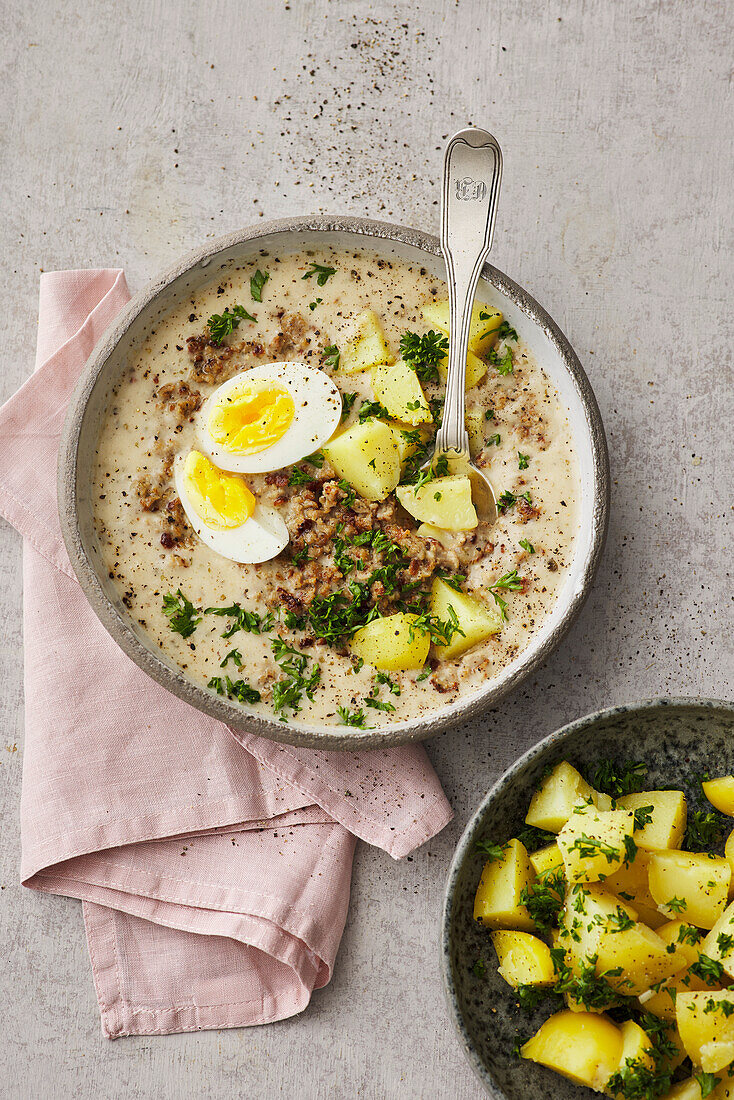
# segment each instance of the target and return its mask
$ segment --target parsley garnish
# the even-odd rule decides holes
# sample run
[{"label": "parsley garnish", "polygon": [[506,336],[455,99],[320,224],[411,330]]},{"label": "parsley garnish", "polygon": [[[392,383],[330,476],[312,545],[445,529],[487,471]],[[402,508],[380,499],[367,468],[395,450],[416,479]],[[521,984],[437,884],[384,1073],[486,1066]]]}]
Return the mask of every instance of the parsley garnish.
[{"label": "parsley garnish", "polygon": [[523,499],[527,501],[530,505],[532,502],[531,496],[529,491],[518,495],[508,490],[504,490],[498,499],[497,503],[500,512],[503,513],[516,504],[518,500]]},{"label": "parsley garnish", "polygon": [[269,278],[269,274],[258,269],[254,275],[250,278],[250,288],[252,299],[260,303],[262,300],[262,289]]},{"label": "parsley garnish", "polygon": [[[497,337],[499,341],[510,339],[517,342],[518,338],[518,334],[514,328],[510,326],[508,322],[503,320],[497,331]],[[485,319],[480,315],[480,319]]]},{"label": "parsley garnish", "polygon": [[509,346],[506,346],[504,353],[501,357],[495,348],[490,349],[488,356],[488,362],[495,367],[499,374],[505,376],[513,373],[514,370],[512,352]]},{"label": "parsley garnish", "polygon": [[700,1071],[702,1072],[693,1075],[699,1085],[701,1093],[702,1100],[705,1100],[714,1090],[722,1079],[712,1073]]},{"label": "parsley garnish", "polygon": [[395,712],[395,706],[388,702],[379,699],[372,694],[364,699],[364,704],[374,709],[391,713]]},{"label": "parsley garnish", "polygon": [[254,321],[257,319],[241,306],[236,304],[230,310],[227,306],[222,314],[214,314],[207,320],[210,336],[210,341],[213,346],[219,346],[225,337],[238,328],[242,320]]},{"label": "parsley garnish", "polygon": [[581,836],[576,838],[573,844],[569,846],[569,851],[578,851],[581,859],[589,859],[601,855],[605,857],[608,863],[612,863],[618,860],[619,854],[618,849],[598,838],[591,837],[582,832]]},{"label": "parsley garnish", "polygon": [[485,411],[484,418],[486,421],[494,420],[495,416],[495,412],[493,408],[489,408]]},{"label": "parsley garnish", "polygon": [[594,774],[593,785],[597,790],[608,794],[616,799],[628,794],[639,792],[644,782],[648,766],[642,762],[617,762],[609,760],[602,760]]},{"label": "parsley garnish", "polygon": [[535,554],[535,549],[533,545],[526,539],[519,540],[519,544],[527,553],[531,554]]},{"label": "parsley garnish", "polygon": [[206,608],[204,613],[219,616],[229,616],[233,618],[233,622],[221,636],[225,638],[229,638],[240,630],[250,633],[259,634],[265,632],[271,628],[275,620],[274,614],[270,613],[263,618],[256,612],[243,609],[237,602],[227,607],[216,608],[214,607]]},{"label": "parsley garnish", "polygon": [[359,423],[363,423],[366,420],[373,417],[389,418],[389,413],[378,401],[364,401],[360,407],[358,414]]},{"label": "parsley garnish", "polygon": [[325,460],[325,456],[321,451],[317,451],[306,457],[304,460],[315,467],[319,469],[323,467]]},{"label": "parsley garnish", "polygon": [[421,382],[439,382],[439,375],[436,364],[448,355],[449,342],[445,334],[432,330],[420,336],[413,332],[404,332],[400,342],[400,352],[403,359],[416,373]]},{"label": "parsley garnish", "polygon": [[651,823],[654,809],[653,805],[641,807],[634,811],[633,816],[634,820],[633,825],[634,830],[638,830],[643,829],[646,825]]},{"label": "parsley garnish", "polygon": [[312,475],[301,467],[295,466],[290,470],[288,485],[290,487],[301,487],[307,484],[313,480]]},{"label": "parsley garnish", "polygon": [[383,671],[378,671],[375,678],[377,685],[383,685],[387,686],[391,694],[397,696],[401,696],[401,689],[399,684],[393,681],[387,673]]},{"label": "parsley garnish", "polygon": [[233,661],[238,668],[242,667],[243,661],[241,652],[235,648],[228,652],[222,661],[221,660],[220,667],[222,668],[226,667],[230,659]]},{"label": "parsley garnish", "polygon": [[717,937],[717,946],[724,957],[729,954],[734,946],[734,936],[726,933],[719,933]]},{"label": "parsley garnish", "polygon": [[340,361],[340,353],[338,347],[335,345],[330,345],[325,347],[322,356],[322,363],[326,366],[334,370],[338,369]]},{"label": "parsley garnish", "polygon": [[487,439],[487,446],[495,445],[499,446],[501,442],[501,438],[499,433],[495,433]]},{"label": "parsley garnish", "polygon": [[207,686],[215,690],[218,695],[226,695],[230,698],[235,698],[240,702],[252,704],[261,701],[261,693],[252,687],[243,680],[232,681],[228,675],[224,680],[220,677],[212,677],[208,682]]},{"label": "parsley garnish", "polygon": [[351,711],[340,705],[336,709],[341,720],[344,725],[359,728],[369,728],[366,724],[366,717],[364,713],[361,709]]},{"label": "parsley garnish", "polygon": [[480,978],[484,978],[486,974],[486,968],[484,960],[480,957],[479,957],[471,968],[475,977]]},{"label": "parsley garnish", "polygon": [[520,899],[521,904],[525,905],[538,930],[542,932],[547,932],[558,924],[558,917],[563,907],[563,901],[566,885],[563,870],[561,869],[549,873],[534,883],[523,888]]},{"label": "parsley garnish", "polygon": [[272,638],[271,643],[273,654],[280,667],[284,677],[273,685],[273,706],[275,711],[280,714],[282,722],[286,720],[283,712],[287,707],[295,714],[301,710],[301,701],[304,694],[313,702],[314,692],[320,681],[322,669],[316,664],[306,676],[305,674],[309,661],[308,657],[286,643],[280,638]]},{"label": "parsley garnish", "polygon": [[690,851],[705,851],[720,843],[723,837],[725,827],[722,819],[717,813],[698,810],[689,818],[685,838],[684,846]]},{"label": "parsley garnish", "polygon": [[518,451],[518,466],[519,470],[523,470],[527,468],[529,464],[529,455],[524,454]]},{"label": "parsley garnish", "polygon": [[682,943],[689,942],[693,947],[701,940],[701,933],[699,929],[691,925],[686,924],[682,924],[678,933],[677,942]]},{"label": "parsley garnish", "polygon": [[681,899],[674,896],[665,903],[667,908],[674,912],[680,913],[686,910],[687,904],[684,899]]},{"label": "parsley garnish", "polygon": [[179,588],[175,594],[166,594],[163,598],[163,612],[169,619],[169,624],[172,631],[179,634],[184,638],[189,638],[201,621],[201,617],[195,618],[196,610],[193,605],[183,594]]},{"label": "parsley garnish", "polygon": [[705,954],[701,953],[696,961],[689,968],[690,972],[696,975],[700,978],[708,985],[714,985],[719,983],[722,979],[724,971],[722,963],[709,957]]},{"label": "parsley garnish", "polygon": [[345,498],[343,502],[346,507],[351,508],[356,499],[356,493],[353,487],[344,479],[340,479],[337,483],[339,489],[346,494]]},{"label": "parsley garnish", "polygon": [[346,393],[342,392],[341,396],[342,402],[342,410],[341,419],[344,420],[349,415],[357,397],[357,393]]},{"label": "parsley garnish", "polygon": [[500,607],[503,620],[508,620],[507,609],[507,602],[499,594],[496,590],[503,589],[513,591],[523,590],[524,580],[518,576],[517,568],[504,575],[496,582],[488,587],[494,597],[496,604]]},{"label": "parsley garnish", "polygon": [[474,852],[485,856],[488,862],[493,862],[504,858],[504,846],[485,840],[480,840],[475,845]]},{"label": "parsley garnish", "polygon": [[533,852],[556,841],[556,835],[533,826],[525,826],[517,835],[517,839],[522,843],[529,852]]},{"label": "parsley garnish", "polygon": [[331,267],[314,262],[311,262],[310,269],[301,277],[305,281],[315,275],[317,276],[316,280],[319,287],[323,287],[331,275],[336,274],[336,268]]},{"label": "parsley garnish", "polygon": [[317,297],[315,300],[309,303],[309,308],[312,312],[316,309],[318,305],[322,303],[323,299]]}]

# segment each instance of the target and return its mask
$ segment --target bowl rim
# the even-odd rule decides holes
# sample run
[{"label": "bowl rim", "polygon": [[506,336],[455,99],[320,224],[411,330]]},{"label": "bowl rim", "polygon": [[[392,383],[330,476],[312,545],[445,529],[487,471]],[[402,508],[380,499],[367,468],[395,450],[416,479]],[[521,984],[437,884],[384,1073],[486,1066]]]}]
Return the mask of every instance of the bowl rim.
[{"label": "bowl rim", "polygon": [[575,621],[590,590],[603,551],[608,525],[610,497],[610,472],[607,445],[599,407],[582,365],[566,336],[537,301],[503,272],[485,263],[481,277],[506,296],[542,330],[561,359],[586,416],[591,449],[592,513],[588,545],[580,570],[580,576],[557,623],[534,652],[506,678],[448,706],[442,711],[383,728],[345,731],[343,727],[302,727],[252,714],[187,679],[144,644],[110,600],[85,549],[80,529],[77,494],[77,458],[86,405],[107,361],[132,324],[172,282],[226,250],[274,235],[341,234],[361,239],[364,246],[382,241],[413,247],[430,255],[441,256],[437,236],[397,224],[358,217],[313,215],[261,222],[212,240],[189,253],[132,297],[95,346],[74,388],[67,411],[58,453],[57,490],[60,526],[72,568],[96,616],[123,651],[154,680],[197,709],[235,729],[293,745],[333,750],[381,748],[419,741],[472,718],[496,705],[556,649]]},{"label": "bowl rim", "polygon": [[477,808],[472,814],[456,846],[449,869],[444,892],[441,922],[441,974],[446,1006],[465,1056],[475,1074],[493,1100],[507,1100],[506,1094],[499,1087],[477,1053],[468,1031],[458,1010],[458,1000],[450,959],[450,932],[456,883],[466,857],[481,829],[484,818],[491,804],[514,780],[518,772],[549,749],[556,747],[573,734],[600,721],[625,713],[641,713],[652,710],[680,707],[714,711],[726,711],[734,716],[734,701],[694,696],[658,696],[647,699],[612,706],[588,713],[555,730],[534,744],[506,769],[485,795]]}]

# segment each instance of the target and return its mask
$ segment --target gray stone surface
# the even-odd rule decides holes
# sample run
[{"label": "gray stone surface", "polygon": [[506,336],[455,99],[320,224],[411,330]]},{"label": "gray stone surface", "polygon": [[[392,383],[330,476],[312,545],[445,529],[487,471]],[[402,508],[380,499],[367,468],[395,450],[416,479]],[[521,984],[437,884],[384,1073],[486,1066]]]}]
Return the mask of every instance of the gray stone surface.
[{"label": "gray stone surface", "polygon": [[266,1028],[109,1042],[101,1038],[78,903],[26,892],[17,885],[19,854],[17,817],[22,761],[21,551],[13,531],[0,529],[1,669],[0,920],[5,948],[0,989],[0,1089],[14,1098],[272,1097],[475,1098],[481,1094],[446,1023],[438,972],[438,923],[443,882],[456,837],[484,791],[518,752],[558,725],[597,707],[666,692],[732,698],[732,355],[727,313],[732,289],[731,181],[734,171],[731,68],[732,7],[724,0],[662,4],[646,0],[436,0],[383,2],[131,0],[38,0],[19,5],[0,5],[2,55],[2,296],[6,331],[0,397],[8,397],[31,370],[39,270],[122,264],[134,289],[196,243],[257,219],[311,211],[358,213],[436,230],[440,150],[447,134],[470,121],[490,128],[502,143],[506,167],[493,261],[529,289],[565,329],[586,366],[607,423],[613,470],[613,512],[607,550],[593,594],[563,647],[525,687],[483,721],[438,738],[428,748],[458,814],[453,826],[402,865],[361,845],[355,862],[352,905],[334,979],[300,1018]]}]

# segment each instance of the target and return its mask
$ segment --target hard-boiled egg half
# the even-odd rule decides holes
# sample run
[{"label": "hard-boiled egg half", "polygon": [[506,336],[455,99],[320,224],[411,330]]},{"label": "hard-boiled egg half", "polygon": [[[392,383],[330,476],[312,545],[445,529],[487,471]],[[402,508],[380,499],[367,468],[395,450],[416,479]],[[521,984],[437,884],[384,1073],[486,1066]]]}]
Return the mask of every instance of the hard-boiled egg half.
[{"label": "hard-boiled egg half", "polygon": [[239,563],[258,563],[274,558],[289,542],[289,532],[278,510],[258,503],[252,491],[239,474],[271,472],[290,465],[313,453],[332,436],[340,421],[343,402],[336,386],[321,370],[299,363],[272,363],[240,373],[216,389],[201,410],[197,433],[198,448],[175,460],[174,480],[183,508],[197,536],[219,554]]},{"label": "hard-boiled egg half", "polygon": [[258,504],[254,495],[241,477],[219,469],[201,451],[193,450],[185,456],[179,456],[174,465],[174,482],[184,510],[197,536],[219,554],[236,562],[255,563],[266,561],[276,556],[289,542],[289,534],[286,524],[276,509]]},{"label": "hard-boiled egg half", "polygon": [[342,410],[341,396],[335,384],[323,371],[300,363],[277,362],[247,370],[229,380],[215,390],[203,407],[199,424],[198,439],[200,447],[220,469],[241,473],[258,473],[274,471],[290,465],[311,454],[330,438],[339,424]]}]

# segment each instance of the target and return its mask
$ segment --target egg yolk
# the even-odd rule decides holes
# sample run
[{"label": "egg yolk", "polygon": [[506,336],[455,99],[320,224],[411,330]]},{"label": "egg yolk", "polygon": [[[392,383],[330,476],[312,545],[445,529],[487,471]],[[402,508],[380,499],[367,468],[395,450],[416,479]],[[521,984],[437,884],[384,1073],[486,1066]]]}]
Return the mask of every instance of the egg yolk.
[{"label": "egg yolk", "polygon": [[184,484],[192,506],[207,527],[216,530],[224,530],[238,527],[245,523],[253,513],[256,503],[255,498],[241,477],[221,471],[204,455],[197,451],[191,451],[185,461],[183,475]]},{"label": "egg yolk", "polygon": [[264,450],[280,440],[292,423],[295,413],[295,407],[291,395],[285,388],[268,383],[264,385],[250,385],[234,391],[222,403],[215,406],[210,416],[208,426],[209,434],[215,442],[228,452],[246,455]]}]

